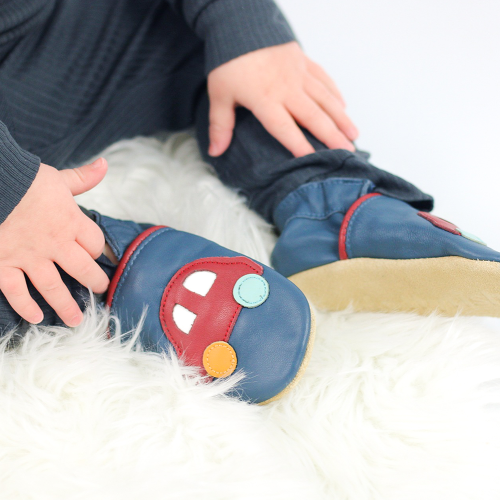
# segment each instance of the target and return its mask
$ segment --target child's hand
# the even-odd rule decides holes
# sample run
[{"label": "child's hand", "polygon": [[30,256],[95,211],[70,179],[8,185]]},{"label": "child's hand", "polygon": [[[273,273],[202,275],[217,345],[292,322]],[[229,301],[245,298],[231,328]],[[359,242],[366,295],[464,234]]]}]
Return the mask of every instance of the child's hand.
[{"label": "child's hand", "polygon": [[210,142],[209,155],[218,156],[224,152],[230,144],[235,121],[235,106],[240,105],[250,110],[268,131],[273,136],[297,157],[312,153],[314,149],[299,128],[297,123],[307,129],[319,140],[332,149],[340,148],[355,151],[351,142],[357,138],[358,131],[344,111],[345,103],[337,87],[321,67],[307,58],[295,41],[254,51],[234,59],[214,69],[208,76],[208,89],[210,104]]},{"label": "child's hand", "polygon": [[107,162],[102,158],[89,165],[74,169],[59,171],[47,165],[41,164],[40,169],[26,194],[0,227],[0,288],[13,309],[28,322],[39,323],[43,318],[42,310],[29,294],[23,270],[48,303],[68,326],[77,326],[83,317],[80,309],[61,279],[55,263],[81,283],[97,293],[102,293],[107,289],[109,281],[105,273],[94,260],[101,255],[105,243],[103,234],[99,227],[80,210],[73,196],[89,190],[102,180],[107,170]]}]

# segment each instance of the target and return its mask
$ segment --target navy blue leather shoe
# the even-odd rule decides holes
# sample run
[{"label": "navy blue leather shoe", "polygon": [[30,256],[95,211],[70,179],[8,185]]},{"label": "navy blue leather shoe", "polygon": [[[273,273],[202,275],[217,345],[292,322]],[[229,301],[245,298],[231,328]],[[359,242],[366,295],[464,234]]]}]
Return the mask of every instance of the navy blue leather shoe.
[{"label": "navy blue leather shoe", "polygon": [[274,268],[297,284],[317,307],[328,310],[340,310],[352,305],[355,310],[387,312],[402,311],[430,314],[435,311],[445,315],[463,314],[467,315],[500,316],[500,253],[489,248],[478,238],[460,229],[453,224],[428,213],[416,210],[406,203],[374,192],[374,185],[370,180],[334,178],[307,184],[288,195],[278,206],[274,215],[274,220],[281,233],[271,258]]},{"label": "navy blue leather shoe", "polygon": [[246,376],[233,390],[232,395],[253,403],[266,403],[281,397],[297,383],[305,368],[310,355],[315,331],[314,320],[308,301],[297,287],[277,272],[254,260],[220,246],[203,238],[167,227],[143,225],[99,216],[98,222],[119,262],[108,291],[107,304],[120,320],[122,331],[126,332],[136,326],[146,306],[147,312],[141,334],[141,343],[145,349],[158,352],[174,350],[185,363],[198,367],[202,374],[215,378],[225,378],[240,369]]}]

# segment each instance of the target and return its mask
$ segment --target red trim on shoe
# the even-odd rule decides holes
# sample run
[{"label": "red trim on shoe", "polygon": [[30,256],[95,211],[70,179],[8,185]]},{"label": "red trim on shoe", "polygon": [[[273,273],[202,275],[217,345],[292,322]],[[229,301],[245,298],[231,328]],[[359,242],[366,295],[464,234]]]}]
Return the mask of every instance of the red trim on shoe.
[{"label": "red trim on shoe", "polygon": [[158,230],[168,226],[157,225],[149,228],[136,237],[126,250],[120,261],[108,288],[106,304],[109,308],[111,307],[116,289],[124,270],[133,254],[137,248],[149,235]]},{"label": "red trim on shoe", "polygon": [[456,225],[452,223],[434,215],[421,211],[416,214],[430,222],[435,226],[446,231],[457,235],[461,235],[461,233]]},{"label": "red trim on shoe", "polygon": [[359,198],[348,210],[345,215],[341,225],[339,236],[339,254],[340,260],[345,260],[349,258],[347,254],[346,247],[346,236],[348,228],[349,223],[354,213],[359,207],[363,203],[368,199],[377,196],[381,196],[381,193],[370,193]]}]

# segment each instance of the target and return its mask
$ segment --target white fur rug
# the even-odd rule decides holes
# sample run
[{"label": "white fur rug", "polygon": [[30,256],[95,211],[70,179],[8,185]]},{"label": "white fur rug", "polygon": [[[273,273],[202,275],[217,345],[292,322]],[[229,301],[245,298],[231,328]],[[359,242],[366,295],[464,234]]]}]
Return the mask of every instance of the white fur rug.
[{"label": "white fur rug", "polygon": [[[1,500],[20,499],[148,499],[219,500],[268,499],[425,500],[500,499],[500,327],[475,319],[341,313],[319,314],[317,339],[310,365],[298,387],[282,400],[260,408],[224,397],[225,384],[202,385],[192,371],[175,360],[105,339],[106,316],[92,308],[83,324],[77,329],[33,329],[13,351],[3,341],[0,358],[0,494]],[[267,224],[245,207],[242,199],[222,186],[200,160],[193,139],[179,133],[162,142],[155,139],[137,139],[116,144],[104,153],[111,166],[106,180],[91,193],[78,198],[81,204],[112,216],[170,225],[208,237],[267,263],[274,238]]]}]

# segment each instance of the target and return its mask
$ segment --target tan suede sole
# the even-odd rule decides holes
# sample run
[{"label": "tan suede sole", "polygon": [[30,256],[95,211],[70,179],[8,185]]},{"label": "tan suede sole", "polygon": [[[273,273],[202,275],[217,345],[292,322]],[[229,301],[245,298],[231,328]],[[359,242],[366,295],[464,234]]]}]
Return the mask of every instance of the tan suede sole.
[{"label": "tan suede sole", "polygon": [[387,259],[357,258],[339,261],[293,275],[289,279],[299,287],[315,306],[321,309],[332,311],[344,309],[350,305],[357,311],[386,312],[414,312],[425,315],[435,312],[448,316],[459,314],[471,316],[491,316],[500,317],[500,263],[487,261],[471,260],[459,257],[397,260]]},{"label": "tan suede sole", "polygon": [[263,402],[259,403],[259,405],[265,405],[270,403],[279,399],[292,390],[297,384],[302,377],[307,367],[312,353],[312,349],[314,342],[316,331],[316,322],[314,312],[310,306],[311,318],[311,324],[308,343],[306,349],[301,365],[294,378],[288,386],[279,393],[271,398]]}]

